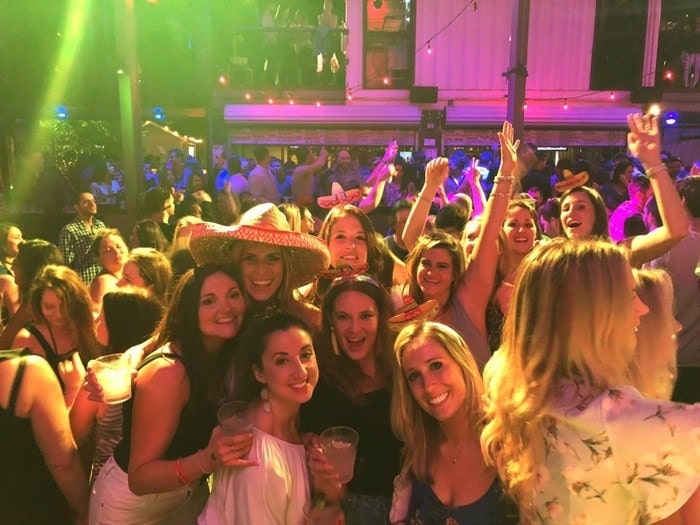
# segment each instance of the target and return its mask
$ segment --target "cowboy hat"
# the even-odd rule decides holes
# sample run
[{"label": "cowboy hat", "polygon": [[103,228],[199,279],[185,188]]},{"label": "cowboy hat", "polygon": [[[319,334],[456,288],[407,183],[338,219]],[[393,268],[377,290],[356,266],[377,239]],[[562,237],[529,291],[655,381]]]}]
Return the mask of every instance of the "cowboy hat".
[{"label": "cowboy hat", "polygon": [[289,251],[291,263],[287,269],[290,286],[297,288],[311,282],[330,265],[330,255],[327,245],[320,239],[311,235],[292,231],[283,213],[273,203],[265,203],[253,207],[242,215],[238,224],[233,226],[225,226],[213,223],[203,222],[191,226],[190,250],[197,264],[231,262],[231,251],[235,243],[242,241],[278,246]]},{"label": "cowboy hat", "polygon": [[554,184],[554,187],[557,191],[562,193],[570,189],[584,185],[588,181],[589,177],[588,172],[584,171],[578,173],[574,175],[570,170],[564,169],[563,174],[564,179]]}]

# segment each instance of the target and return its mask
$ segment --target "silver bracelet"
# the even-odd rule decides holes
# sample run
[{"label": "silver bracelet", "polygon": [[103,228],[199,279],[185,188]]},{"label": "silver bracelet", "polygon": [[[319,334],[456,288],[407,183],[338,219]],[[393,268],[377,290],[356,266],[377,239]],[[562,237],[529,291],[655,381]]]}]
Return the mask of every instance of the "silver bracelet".
[{"label": "silver bracelet", "polygon": [[515,178],[511,176],[510,177],[498,175],[494,177],[494,182],[497,183],[503,182],[505,183],[509,183],[511,184],[515,182]]},{"label": "silver bracelet", "polygon": [[202,449],[195,454],[197,462],[197,465],[204,475],[208,475],[212,472],[211,471],[207,471],[202,464],[199,452],[200,452],[204,449]]},{"label": "silver bracelet", "polygon": [[659,172],[668,170],[668,168],[665,163],[660,163],[650,168],[645,170],[645,174],[649,177],[653,176],[654,175]]}]

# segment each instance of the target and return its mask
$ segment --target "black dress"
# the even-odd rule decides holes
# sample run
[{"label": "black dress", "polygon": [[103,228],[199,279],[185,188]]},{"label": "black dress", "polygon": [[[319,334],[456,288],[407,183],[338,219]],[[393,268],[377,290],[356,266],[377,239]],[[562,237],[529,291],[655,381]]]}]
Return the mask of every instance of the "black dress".
[{"label": "black dress", "polygon": [[38,525],[71,523],[75,520],[71,510],[44,461],[43,456],[34,438],[30,419],[21,418],[14,415],[25,369],[25,356],[31,355],[27,349],[0,351],[0,362],[12,359],[20,359],[14,380],[7,408],[0,408],[0,434],[2,438],[2,445],[0,449],[0,522],[9,524]]}]

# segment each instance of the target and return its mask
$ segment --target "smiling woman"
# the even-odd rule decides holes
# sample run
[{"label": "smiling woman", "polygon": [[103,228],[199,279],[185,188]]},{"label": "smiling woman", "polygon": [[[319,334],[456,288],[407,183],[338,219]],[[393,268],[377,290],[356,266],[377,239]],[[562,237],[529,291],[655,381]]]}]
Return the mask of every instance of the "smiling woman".
[{"label": "smiling woman", "polygon": [[[391,307],[387,294],[377,282],[366,276],[352,276],[334,279],[324,299],[322,309],[322,329],[317,341],[322,377],[311,401],[301,408],[302,429],[318,434],[330,426],[345,426],[353,428],[360,436],[353,479],[337,491],[325,492],[328,499],[339,500],[346,515],[347,523],[385,523],[389,508],[393,477],[398,473],[400,443],[392,433],[389,422],[391,371],[390,353],[394,337],[388,326]],[[322,477],[328,473],[316,472],[312,463],[312,471],[316,477]],[[323,458],[318,458],[319,465],[327,464]]]},{"label": "smiling woman", "polygon": [[247,351],[237,354],[235,368],[236,377],[234,391],[229,398],[254,404],[253,444],[247,459],[257,465],[252,468],[220,468],[214,472],[212,493],[198,521],[199,525],[220,525],[232,523],[269,523],[299,525],[307,523],[305,509],[310,500],[310,484],[305,453],[298,422],[298,415],[301,404],[310,400],[319,376],[310,328],[302,321],[289,315],[277,314],[252,325],[246,332],[240,346]]},{"label": "smiling woman", "polygon": [[241,268],[243,289],[249,304],[249,316],[254,319],[261,319],[275,312],[283,312],[300,317],[314,328],[320,327],[320,312],[316,307],[298,298],[295,293],[296,289],[310,282],[329,265],[329,252],[324,242],[310,235],[292,231],[283,214],[274,204],[268,203],[253,207],[242,216],[238,225],[230,227],[205,222],[193,225],[190,246],[194,259],[200,264],[211,262],[229,262]]},{"label": "smiling woman", "polygon": [[394,346],[394,375],[391,410],[392,429],[403,442],[401,474],[396,482],[391,520],[394,524],[409,517],[417,522],[470,523],[497,524],[507,523],[506,506],[495,468],[488,468],[481,453],[479,440],[482,424],[483,410],[482,403],[483,385],[477,364],[462,338],[452,329],[439,323],[410,324],[400,332]]},{"label": "smiling woman", "polygon": [[231,355],[231,339],[237,335],[246,308],[238,277],[231,269],[218,265],[205,265],[185,274],[179,282],[165,315],[152,338],[146,343],[133,386],[133,397],[124,404],[124,430],[122,440],[95,480],[90,509],[90,523],[192,523],[203,507],[208,493],[206,479],[213,470],[222,466],[251,465],[255,462],[243,459],[250,449],[252,435],[231,436],[223,435],[217,425],[216,409],[223,392],[223,374]]}]

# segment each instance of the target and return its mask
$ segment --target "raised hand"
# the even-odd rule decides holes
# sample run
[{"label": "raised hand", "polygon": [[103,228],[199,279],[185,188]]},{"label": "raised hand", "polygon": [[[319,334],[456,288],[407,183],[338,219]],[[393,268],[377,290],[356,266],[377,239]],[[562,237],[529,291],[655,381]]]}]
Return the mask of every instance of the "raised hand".
[{"label": "raised hand", "polygon": [[385,163],[392,163],[394,160],[398,152],[398,145],[396,140],[392,140],[387,147],[385,151],[384,155],[382,159]]},{"label": "raised hand", "polygon": [[425,182],[425,186],[435,187],[435,188],[445,181],[449,174],[449,163],[447,158],[439,157],[432,160],[426,165]]},{"label": "raised hand", "polygon": [[472,157],[469,167],[464,169],[463,173],[467,181],[475,182],[479,176],[479,172],[477,168],[478,157]]},{"label": "raised hand", "polygon": [[517,151],[520,144],[520,140],[513,141],[514,135],[514,130],[511,123],[506,120],[503,124],[502,131],[497,134],[500,145],[500,154],[501,158],[500,171],[502,176],[509,177],[513,175],[513,172],[518,161]]},{"label": "raised hand", "polygon": [[652,167],[661,163],[660,151],[661,137],[659,130],[657,116],[648,115],[643,115],[639,113],[627,115],[628,126],[630,131],[627,135],[627,141],[628,147],[633,156],[639,158],[646,168]]}]

